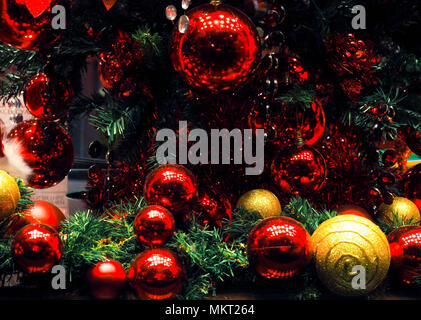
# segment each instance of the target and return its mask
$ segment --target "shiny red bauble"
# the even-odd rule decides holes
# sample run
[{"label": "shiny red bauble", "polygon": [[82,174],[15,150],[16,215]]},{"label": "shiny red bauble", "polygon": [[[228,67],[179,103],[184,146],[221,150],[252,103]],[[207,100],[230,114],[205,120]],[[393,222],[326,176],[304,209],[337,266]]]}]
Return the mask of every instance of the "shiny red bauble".
[{"label": "shiny red bauble", "polygon": [[16,233],[19,229],[26,225],[31,224],[41,224],[49,226],[59,232],[61,228],[61,223],[66,220],[66,217],[60,209],[54,205],[48,202],[39,200],[35,200],[33,204],[29,208],[24,211],[22,216],[18,218],[16,222],[11,226],[7,233],[8,235],[12,235]]},{"label": "shiny red bauble", "polygon": [[421,276],[421,226],[403,226],[395,229],[387,237],[390,245],[391,257],[391,266],[394,268],[399,280],[406,284],[414,284],[417,276]]},{"label": "shiny red bauble", "polygon": [[299,195],[311,194],[321,189],[326,180],[327,169],[325,161],[322,155],[315,149],[306,145],[295,145],[281,149],[271,164],[271,172],[275,185],[278,186],[281,191],[290,194],[301,194]]},{"label": "shiny red bauble", "polygon": [[0,3],[0,41],[19,49],[32,50],[36,50],[41,48],[55,40],[57,32],[53,29],[52,22],[53,17],[52,8],[56,5],[64,4],[64,0],[2,0]]},{"label": "shiny red bauble", "polygon": [[198,222],[203,226],[207,225],[211,228],[218,227],[222,227],[224,224],[224,222],[230,222],[232,218],[232,209],[231,204],[227,197],[219,192],[211,191],[207,191],[199,196],[196,207],[193,210],[194,215],[195,215]]},{"label": "shiny red bauble", "polygon": [[191,87],[216,92],[232,89],[246,82],[257,65],[260,58],[260,42],[258,33],[252,21],[241,11],[231,6],[223,4],[216,5],[210,4],[203,4],[187,12],[189,23],[187,31],[183,34],[177,28],[173,31],[170,52],[172,62],[174,67]]},{"label": "shiny red bauble", "polygon": [[19,230],[11,242],[11,253],[16,264],[25,272],[30,274],[39,273],[46,273],[50,271],[52,267],[58,263],[62,256],[63,246],[60,238],[57,232],[49,226],[37,224],[28,225]]},{"label": "shiny red bauble", "polygon": [[411,127],[406,127],[404,131],[404,138],[407,145],[411,151],[419,156],[421,156],[421,129],[417,130]]},{"label": "shiny red bauble", "polygon": [[35,117],[42,120],[56,120],[66,115],[74,96],[73,90],[71,88],[70,83],[48,76],[44,73],[40,73],[33,77],[26,86],[24,93],[24,98],[26,107],[31,114]]},{"label": "shiny red bauble", "polygon": [[151,247],[160,246],[166,243],[173,237],[175,230],[175,221],[173,215],[168,210],[161,206],[153,205],[152,206],[148,206],[141,210],[137,215],[134,222],[134,231],[138,239],[141,243]]},{"label": "shiny red bauble", "polygon": [[305,267],[310,263],[312,255],[312,251],[310,235],[301,223],[291,218],[282,217],[273,217],[265,219],[257,224],[252,230],[249,236],[247,247],[247,252],[249,263],[256,271],[261,276],[268,279],[287,279],[295,276]]},{"label": "shiny red bauble", "polygon": [[341,206],[337,209],[338,215],[356,215],[370,220],[373,221],[373,219],[369,212],[363,208],[355,205],[351,205],[349,204],[347,205],[343,205]]},{"label": "shiny red bauble", "polygon": [[274,132],[272,139],[275,144],[282,146],[290,145],[294,142],[298,132],[300,132],[305,144],[312,145],[319,141],[324,133],[326,123],[324,110],[319,100],[312,103],[310,108],[303,109],[301,106],[289,103],[284,103],[274,106],[274,110],[270,112],[268,121],[266,118],[266,112],[262,110],[259,106],[254,106],[249,114],[249,118],[248,120],[250,128],[264,128],[267,132],[271,127]]},{"label": "shiny red bauble", "polygon": [[135,289],[139,298],[145,300],[160,300],[173,298],[180,293],[183,287],[183,282],[185,277],[185,273],[182,265],[174,253],[167,249],[160,248],[147,250],[136,257],[131,266],[128,277],[131,284]]},{"label": "shiny red bauble", "polygon": [[195,201],[197,196],[197,183],[195,177],[191,171],[180,165],[175,165],[169,164],[167,165],[163,165],[155,169],[147,176],[144,187],[144,197],[148,205],[152,205],[154,204],[163,206],[176,216],[188,213]]},{"label": "shiny red bauble", "polygon": [[97,263],[88,273],[88,280],[90,287],[91,292],[94,297],[100,299],[112,299],[117,297],[123,287],[125,286],[127,277],[124,269],[122,265],[118,262],[114,260],[108,260],[101,262]]},{"label": "shiny red bauble", "polygon": [[47,188],[55,185],[66,177],[70,170],[73,164],[74,151],[72,141],[66,131],[54,122],[38,120],[30,120],[18,124],[8,133],[8,139],[11,139],[20,144],[21,148],[20,155],[27,164],[33,171],[28,179],[27,184],[31,187],[39,189]]}]

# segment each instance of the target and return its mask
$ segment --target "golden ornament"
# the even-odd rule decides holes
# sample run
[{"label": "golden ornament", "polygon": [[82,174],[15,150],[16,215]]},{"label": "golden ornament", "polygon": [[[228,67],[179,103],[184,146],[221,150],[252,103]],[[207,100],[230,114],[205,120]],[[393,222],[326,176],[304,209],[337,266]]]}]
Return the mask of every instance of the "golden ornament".
[{"label": "golden ornament", "polygon": [[3,219],[13,214],[17,206],[21,196],[19,188],[17,183],[14,178],[9,175],[4,171],[0,169],[0,219]]},{"label": "golden ornament", "polygon": [[411,224],[420,224],[420,212],[418,208],[415,203],[408,199],[403,197],[395,197],[392,204],[388,205],[384,203],[380,205],[379,210],[379,219],[386,223],[390,223],[396,220],[396,218],[403,221],[411,222]]},{"label": "golden ornament", "polygon": [[[385,235],[376,224],[365,218],[355,215],[339,215],[324,222],[316,229],[312,236],[313,252],[317,273],[321,281],[328,289],[337,294],[348,296],[354,296],[363,295],[375,289],[384,279],[388,272],[391,258],[389,244]],[[353,272],[354,266],[362,266],[365,271],[365,290],[362,286],[362,274],[361,267],[356,267]],[[361,285],[355,289],[355,284]]]},{"label": "golden ornament", "polygon": [[242,207],[249,211],[255,211],[259,212],[262,217],[265,218],[276,216],[280,216],[282,212],[281,204],[275,194],[270,191],[263,189],[254,189],[243,194],[238,201],[236,206],[237,208]]}]

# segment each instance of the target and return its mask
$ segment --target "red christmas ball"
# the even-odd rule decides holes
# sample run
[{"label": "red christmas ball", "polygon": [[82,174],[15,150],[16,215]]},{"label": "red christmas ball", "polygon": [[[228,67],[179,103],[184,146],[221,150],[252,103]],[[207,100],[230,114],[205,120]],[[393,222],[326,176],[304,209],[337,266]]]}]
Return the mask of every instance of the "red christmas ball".
[{"label": "red christmas ball", "polygon": [[160,246],[166,243],[173,237],[175,230],[175,221],[173,215],[168,210],[163,207],[154,205],[143,208],[137,215],[134,222],[134,231],[140,242],[150,247]]},{"label": "red christmas ball", "polygon": [[88,274],[88,281],[90,286],[91,292],[93,296],[99,299],[112,299],[117,297],[121,290],[124,286],[127,278],[126,273],[122,265],[118,262],[114,260],[106,260],[108,261],[99,262],[92,268]]},{"label": "red christmas ball", "polygon": [[8,139],[11,139],[20,144],[21,150],[20,155],[26,163],[33,171],[28,179],[27,184],[31,187],[39,189],[47,188],[55,185],[66,177],[73,164],[73,158],[74,154],[72,140],[65,130],[54,122],[50,122],[39,120],[31,120],[20,123],[11,130],[8,135]]},{"label": "red christmas ball", "polygon": [[273,112],[269,113],[267,121],[266,116],[259,106],[255,106],[249,114],[249,126],[252,128],[263,128],[267,130],[272,127],[275,130],[273,139],[273,143],[283,146],[291,145],[296,138],[298,132],[300,132],[305,144],[309,145],[313,145],[323,136],[325,128],[325,114],[322,106],[318,100],[312,103],[310,108],[301,109],[303,107],[289,103],[282,103],[275,106]]},{"label": "red christmas ball", "polygon": [[163,165],[155,169],[147,176],[144,187],[144,197],[148,205],[152,205],[154,204],[164,206],[172,213],[176,215],[186,214],[192,206],[197,196],[197,183],[195,177],[191,171],[180,165],[175,165],[170,164],[166,165]]},{"label": "red christmas ball", "polygon": [[25,104],[28,110],[35,117],[42,120],[56,120],[64,116],[70,107],[74,95],[69,83],[46,75],[45,73],[40,73],[33,77],[26,86],[24,93]]},{"label": "red christmas ball", "polygon": [[249,236],[247,247],[248,258],[250,265],[254,267],[257,273],[263,277],[269,279],[287,279],[295,276],[305,267],[311,262],[312,252],[310,235],[301,223],[291,218],[285,217],[272,217],[263,220],[254,227]]},{"label": "red christmas ball", "polygon": [[216,5],[210,4],[203,4],[187,12],[189,23],[187,31],[183,33],[177,28],[173,31],[171,49],[171,59],[175,70],[179,72],[188,84],[196,88],[216,92],[232,89],[246,82],[257,65],[260,58],[260,42],[258,32],[250,19],[241,11],[231,6],[223,4]]},{"label": "red christmas ball", "polygon": [[34,225],[28,225],[19,230],[17,234],[14,237],[11,244],[11,253],[17,265],[26,273],[48,273],[54,265],[61,259],[63,248],[62,243],[58,234],[54,229],[48,226],[37,224],[39,225],[32,224]]},{"label": "red christmas ball", "polygon": [[232,209],[231,204],[227,197],[218,192],[213,191],[209,191],[204,193],[199,196],[197,204],[193,211],[193,213],[196,217],[199,223],[204,226],[207,225],[211,228],[218,227],[222,227],[224,224],[224,220],[231,222],[232,216]]},{"label": "red christmas ball", "polygon": [[27,209],[23,212],[23,216],[19,217],[15,223],[11,226],[6,234],[9,235],[13,235],[20,229],[24,226],[30,224],[41,224],[49,226],[53,228],[59,232],[61,228],[60,224],[67,219],[63,213],[59,208],[52,204],[48,202],[39,200],[35,200],[33,204]]},{"label": "red christmas ball", "polygon": [[399,280],[406,284],[415,284],[415,277],[421,275],[421,226],[403,226],[395,229],[387,237],[390,245],[391,257],[391,266],[394,268]]},{"label": "red christmas ball", "polygon": [[7,44],[20,49],[31,50],[37,50],[54,41],[56,37],[57,31],[53,29],[52,22],[53,15],[51,10],[54,6],[62,4],[63,0],[9,0],[7,1],[0,1],[0,40]]},{"label": "red christmas ball", "polygon": [[185,275],[183,267],[174,253],[167,249],[159,248],[161,249],[149,249],[137,256],[133,262],[129,271],[129,278],[136,291],[139,298],[145,300],[160,300],[173,298],[180,293],[183,287],[184,275]]},{"label": "red christmas ball", "polygon": [[319,190],[325,184],[327,171],[325,161],[321,154],[315,149],[306,145],[296,145],[284,148],[280,150],[278,154],[274,159],[271,165],[271,173],[275,183],[284,193],[303,194],[311,194]]}]

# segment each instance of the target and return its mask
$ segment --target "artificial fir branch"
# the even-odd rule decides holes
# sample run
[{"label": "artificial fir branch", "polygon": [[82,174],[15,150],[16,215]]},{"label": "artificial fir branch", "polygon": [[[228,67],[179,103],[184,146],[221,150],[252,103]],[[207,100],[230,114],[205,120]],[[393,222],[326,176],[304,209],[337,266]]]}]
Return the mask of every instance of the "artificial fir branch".
[{"label": "artificial fir branch", "polygon": [[312,234],[322,222],[331,218],[337,215],[336,211],[332,211],[325,209],[317,210],[311,205],[309,201],[300,197],[293,197],[290,202],[283,210],[283,214],[290,217],[295,219],[301,222],[309,233]]}]

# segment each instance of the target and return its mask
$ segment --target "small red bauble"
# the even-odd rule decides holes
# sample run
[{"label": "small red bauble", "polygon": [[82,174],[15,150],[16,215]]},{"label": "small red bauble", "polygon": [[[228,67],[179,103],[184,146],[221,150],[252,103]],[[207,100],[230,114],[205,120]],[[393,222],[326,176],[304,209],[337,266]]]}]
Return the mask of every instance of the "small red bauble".
[{"label": "small red bauble", "polygon": [[32,225],[28,225],[19,230],[12,240],[11,247],[11,253],[16,263],[24,272],[32,274],[35,273],[48,273],[54,265],[61,259],[63,248],[61,240],[57,232],[49,226],[37,224]]},{"label": "small red bauble", "polygon": [[184,269],[176,256],[171,250],[161,248],[147,250],[136,257],[132,264],[128,275],[130,282],[134,287],[139,298],[145,300],[160,300],[173,298],[180,293],[183,287],[184,275]]},{"label": "small red bauble", "polygon": [[311,194],[319,190],[325,183],[327,171],[325,161],[321,154],[315,149],[306,145],[294,145],[294,146],[281,149],[271,164],[271,173],[275,183],[284,193],[303,194]]},{"label": "small red bauble", "polygon": [[25,104],[28,110],[35,117],[42,120],[56,120],[64,116],[67,112],[73,99],[73,91],[70,86],[70,83],[48,76],[44,73],[40,73],[33,77],[26,86],[24,93]]},{"label": "small red bauble", "polygon": [[18,219],[11,227],[6,234],[14,234],[21,228],[26,225],[31,224],[41,224],[49,226],[59,232],[61,228],[60,225],[66,218],[62,211],[54,205],[48,202],[39,200],[35,200],[33,204],[27,209],[23,212],[23,216]]},{"label": "small red bauble", "polygon": [[310,235],[301,223],[291,218],[285,217],[272,217],[263,220],[254,227],[249,236],[247,247],[248,258],[250,265],[254,267],[257,273],[263,277],[269,279],[287,279],[295,276],[305,267],[310,263],[312,255],[312,251],[310,239]]},{"label": "small red bauble", "polygon": [[194,209],[193,212],[197,218],[199,223],[204,226],[207,225],[211,228],[218,227],[222,227],[224,224],[224,220],[231,221],[232,217],[232,208],[230,202],[227,197],[217,192],[209,191],[199,196],[198,200],[197,205]]},{"label": "small red bauble", "polygon": [[143,208],[137,215],[134,222],[134,232],[141,243],[151,247],[163,245],[173,237],[175,230],[175,221],[173,215],[168,210],[161,206],[153,205]]},{"label": "small red bauble", "polygon": [[74,154],[72,140],[65,130],[54,122],[38,120],[31,120],[20,123],[12,129],[8,135],[8,139],[12,139],[21,145],[21,153],[20,155],[23,159],[33,171],[27,182],[30,187],[41,189],[50,187],[55,185],[66,177],[70,170],[73,163],[73,158]]},{"label": "small red bauble", "polygon": [[20,49],[31,50],[36,50],[41,48],[55,40],[55,31],[52,26],[52,19],[54,16],[51,9],[56,5],[60,5],[64,2],[60,0],[9,0],[0,1],[0,41]]},{"label": "small red bauble", "polygon": [[414,284],[416,279],[414,278],[421,275],[421,226],[403,226],[395,229],[387,237],[390,245],[391,257],[391,265],[395,270],[399,279],[406,284]]},{"label": "small red bauble", "polygon": [[97,263],[90,271],[88,275],[88,281],[90,286],[91,292],[93,296],[99,299],[112,299],[118,296],[119,293],[124,286],[127,278],[126,273],[122,265],[118,262],[114,260],[109,260]]},{"label": "small red bauble", "polygon": [[196,88],[216,92],[232,89],[246,82],[258,63],[260,57],[259,38],[258,32],[250,19],[241,11],[231,6],[223,4],[216,5],[210,4],[203,4],[187,12],[189,23],[187,31],[183,34],[177,28],[172,32],[171,59],[174,67],[186,81],[190,85]]},{"label": "small red bauble", "polygon": [[163,165],[155,169],[147,176],[144,187],[144,197],[148,205],[152,205],[154,204],[166,207],[169,211],[175,215],[179,215],[183,213],[187,213],[192,206],[197,196],[197,183],[195,177],[191,171],[180,165],[175,165],[169,164],[167,165]]}]

